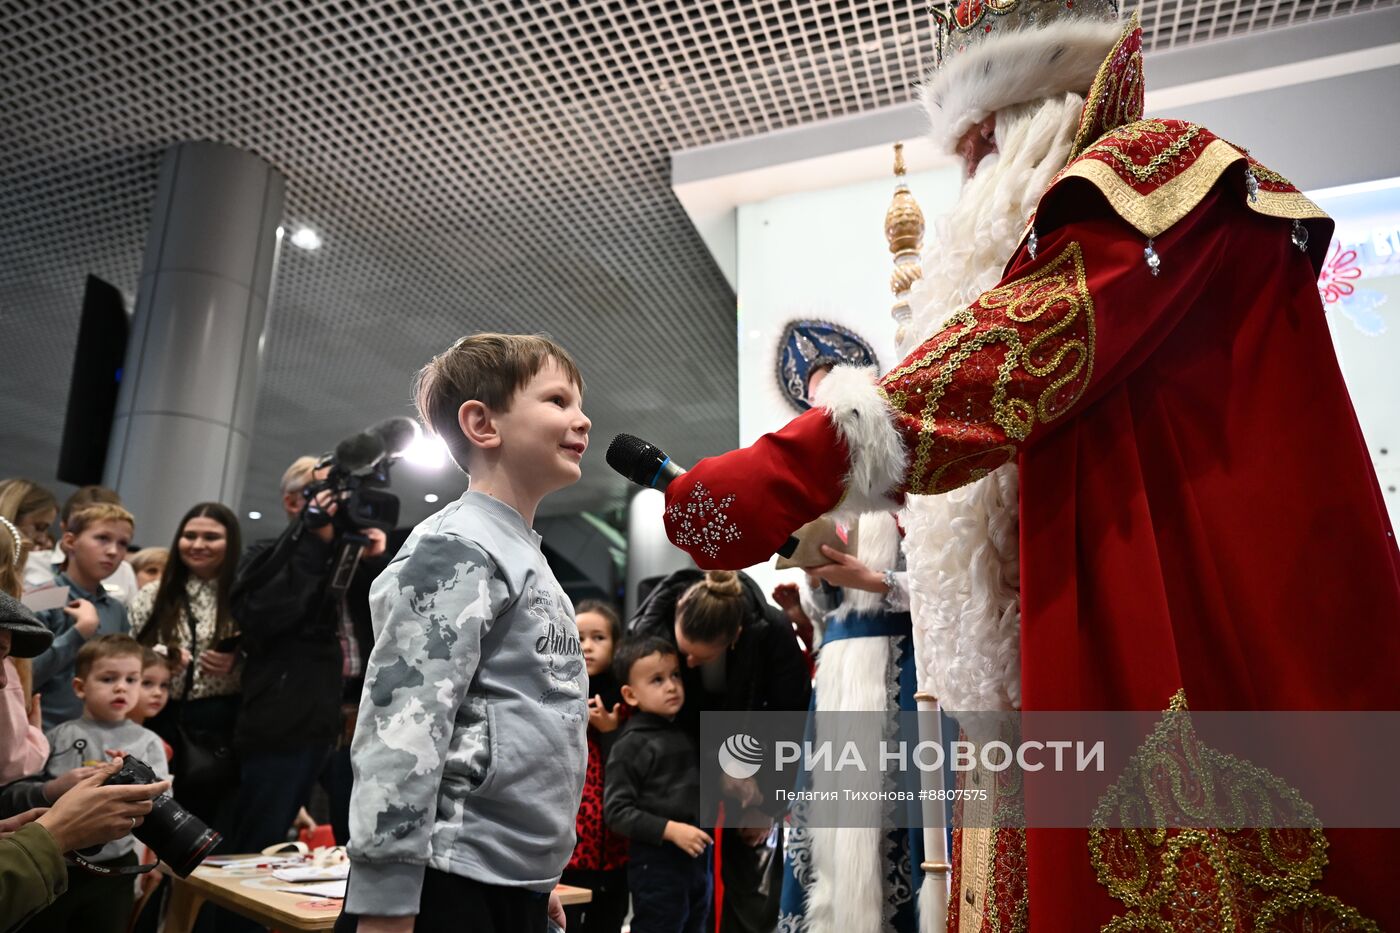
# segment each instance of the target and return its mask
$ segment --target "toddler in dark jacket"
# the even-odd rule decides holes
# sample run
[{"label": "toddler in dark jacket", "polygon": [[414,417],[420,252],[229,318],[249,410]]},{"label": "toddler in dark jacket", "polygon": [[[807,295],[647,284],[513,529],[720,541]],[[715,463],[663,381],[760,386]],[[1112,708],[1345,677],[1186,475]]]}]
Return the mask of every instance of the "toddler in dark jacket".
[{"label": "toddler in dark jacket", "polygon": [[616,651],[614,668],[624,702],[635,709],[612,748],[607,765],[604,810],[608,826],[631,840],[628,880],[632,895],[632,933],[700,933],[707,915],[711,891],[710,853],[713,839],[696,824],[701,821],[698,753],[693,737],[673,722],[684,701],[679,655],[674,645],[661,638],[643,637],[627,641]]}]

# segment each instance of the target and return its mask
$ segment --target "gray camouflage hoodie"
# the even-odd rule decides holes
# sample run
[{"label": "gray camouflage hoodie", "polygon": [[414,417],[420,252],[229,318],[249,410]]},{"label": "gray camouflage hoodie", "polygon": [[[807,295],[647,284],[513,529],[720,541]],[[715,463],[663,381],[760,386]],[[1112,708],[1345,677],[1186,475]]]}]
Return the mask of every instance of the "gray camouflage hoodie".
[{"label": "gray camouflage hoodie", "polygon": [[509,505],[470,491],[416,527],[397,556],[374,583],[369,594],[376,642],[369,660],[352,751],[355,778],[350,817],[352,868],[345,907],[348,914],[398,916],[417,914],[425,866],[489,884],[551,891],[574,849],[574,830],[586,769],[587,683],[572,606],[541,555],[538,536]]}]

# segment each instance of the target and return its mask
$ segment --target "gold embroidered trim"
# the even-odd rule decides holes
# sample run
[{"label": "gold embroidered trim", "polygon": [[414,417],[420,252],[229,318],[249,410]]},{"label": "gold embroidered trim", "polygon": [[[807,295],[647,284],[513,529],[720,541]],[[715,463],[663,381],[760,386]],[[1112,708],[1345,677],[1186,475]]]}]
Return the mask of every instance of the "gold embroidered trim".
[{"label": "gold embroidered trim", "polygon": [[[1327,863],[1327,839],[1312,810],[1297,791],[1266,769],[1203,745],[1193,731],[1184,691],[1176,692],[1162,718],[1096,807],[1089,833],[1090,860],[1100,883],[1128,910],[1102,927],[1103,933],[1154,930],[1175,933],[1241,933],[1288,928],[1379,933],[1379,926],[1336,898],[1313,889]],[[1303,828],[1293,829],[1249,829],[1245,808],[1287,806]],[[1115,814],[1130,823],[1148,817],[1157,827],[1107,829]]]},{"label": "gold embroidered trim", "polygon": [[[1193,164],[1175,178],[1146,195],[1137,191],[1108,165],[1096,159],[1082,159],[1073,163],[1054,180],[1051,190],[1066,177],[1079,177],[1093,184],[1104,196],[1116,213],[1146,237],[1159,236],[1195,208],[1209,192],[1230,165],[1247,157],[1236,147],[1218,138],[1210,143]],[[1248,208],[1262,215],[1291,220],[1329,220],[1330,216],[1301,192],[1259,189],[1255,200],[1243,200]],[[1141,121],[1114,132],[1126,138],[1136,138],[1142,130],[1156,132],[1167,129],[1162,125]],[[1258,179],[1283,185],[1289,185],[1285,177],[1254,162],[1250,167]],[[1037,217],[1033,212],[1022,232],[1019,247],[1024,242]],[[1128,158],[1109,147],[1103,147],[1126,165],[1130,164]]]},{"label": "gold embroidered trim", "polygon": [[[1228,166],[1245,158],[1237,150],[1221,140],[1213,140],[1184,172],[1145,195],[1139,193],[1107,164],[1095,159],[1081,159],[1068,167],[1060,178],[1076,177],[1084,179],[1099,189],[1115,212],[1146,237],[1157,237],[1183,218],[1202,201]],[[1260,191],[1261,202],[1265,193]]]},{"label": "gold embroidered trim", "polygon": [[[1139,13],[1135,10],[1130,16],[1122,34],[1100,66],[1086,98],[1081,118],[1071,150],[1069,162],[1079,157],[1090,145],[1112,127],[1095,126],[1095,119],[1104,108],[1109,90],[1108,83],[1114,75],[1112,67],[1122,48],[1140,27]],[[1141,81],[1141,51],[1136,54],[1136,74],[1129,77],[1129,83],[1134,78]],[[1139,112],[1133,119],[1142,117]]]},{"label": "gold embroidered trim", "polygon": [[1187,148],[1203,128],[1193,123],[1173,142],[1155,155],[1144,165],[1139,165],[1126,153],[1114,146],[1108,145],[1109,140],[1120,138],[1128,140],[1138,140],[1148,132],[1166,132],[1168,128],[1159,122],[1160,130],[1154,130],[1149,126],[1133,124],[1112,132],[1093,146],[1088,152],[1103,152],[1111,156],[1128,170],[1138,182],[1146,182],[1171,160]]},{"label": "gold embroidered trim", "polygon": [[[1029,919],[1029,901],[1027,895],[1026,839],[1023,774],[1017,769],[993,773],[980,764],[960,778],[987,791],[985,798],[960,802],[960,832],[959,887],[949,893],[959,898],[957,933],[1026,933]],[[1004,729],[998,738],[1012,745],[1016,740],[1012,733]]]},{"label": "gold embroidered trim", "polygon": [[1258,201],[1248,203],[1249,207],[1259,213],[1269,216],[1287,219],[1330,219],[1328,214],[1303,194],[1297,191],[1287,192],[1273,192],[1260,189],[1257,194]]},{"label": "gold embroidered trim", "polygon": [[1295,187],[1289,180],[1280,174],[1256,162],[1252,167],[1252,171],[1258,179],[1289,187],[1291,188]]},{"label": "gold embroidered trim", "polygon": [[[948,387],[969,360],[989,348],[1002,347],[1005,356],[997,367],[991,395],[992,421],[1010,441],[1025,441],[1037,423],[1050,423],[1060,417],[1079,400],[1092,378],[1095,338],[1094,310],[1079,244],[1072,241],[1055,257],[1030,274],[982,294],[973,305],[950,316],[940,331],[925,343],[928,350],[880,379],[880,392],[893,411],[901,412],[914,394],[924,403],[918,414],[919,438],[909,476],[909,490],[922,495],[945,491],[982,477],[1015,457],[1017,448],[1011,443],[999,443],[941,458],[933,465],[935,443],[941,438],[936,418]],[[1018,370],[1034,378],[1027,386],[1035,398],[1016,397],[1008,391]],[[899,380],[933,367],[937,371],[927,383],[904,385]],[[1038,330],[1016,326],[1043,323]],[[958,481],[944,485],[950,471]],[[1074,383],[1072,391],[1061,398],[1060,392]],[[1000,312],[1000,323],[987,312]]]}]

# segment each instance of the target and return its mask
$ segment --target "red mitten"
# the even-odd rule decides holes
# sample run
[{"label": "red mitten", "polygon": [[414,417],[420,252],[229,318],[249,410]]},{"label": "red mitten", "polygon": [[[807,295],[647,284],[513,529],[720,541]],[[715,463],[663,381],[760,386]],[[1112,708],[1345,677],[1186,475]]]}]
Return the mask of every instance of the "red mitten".
[{"label": "red mitten", "polygon": [[796,528],[832,509],[840,501],[848,468],[847,449],[824,410],[812,408],[777,432],[761,436],[753,445],[699,461],[694,467],[671,482],[666,490],[665,526],[673,543],[690,553],[700,567],[707,569],[740,569],[769,559]]},{"label": "red mitten", "polygon": [[874,383],[871,372],[851,367],[836,367],[817,391],[817,406],[746,448],[703,460],[667,486],[665,521],[668,537],[705,569],[738,569],[768,560],[795,530],[838,506],[843,514],[888,509],[902,498],[901,487],[907,461],[906,444],[887,399]]}]

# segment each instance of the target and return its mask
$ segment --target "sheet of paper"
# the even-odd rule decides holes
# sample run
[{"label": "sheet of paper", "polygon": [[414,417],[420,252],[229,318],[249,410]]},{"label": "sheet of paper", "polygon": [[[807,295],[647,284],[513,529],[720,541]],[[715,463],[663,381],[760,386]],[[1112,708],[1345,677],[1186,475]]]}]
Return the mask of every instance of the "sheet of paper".
[{"label": "sheet of paper", "polygon": [[279,891],[303,896],[341,899],[345,897],[347,881],[331,881],[294,885],[285,885],[274,889]]},{"label": "sheet of paper", "polygon": [[345,880],[348,876],[349,868],[349,863],[345,862],[335,865],[321,867],[309,866],[301,867],[281,868],[273,871],[273,876],[280,881],[291,882],[311,882]]},{"label": "sheet of paper", "polygon": [[67,604],[70,600],[68,587],[54,585],[48,585],[25,592],[21,599],[22,604],[34,612],[41,612],[61,607]]}]

